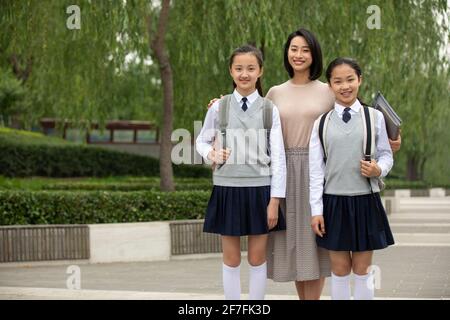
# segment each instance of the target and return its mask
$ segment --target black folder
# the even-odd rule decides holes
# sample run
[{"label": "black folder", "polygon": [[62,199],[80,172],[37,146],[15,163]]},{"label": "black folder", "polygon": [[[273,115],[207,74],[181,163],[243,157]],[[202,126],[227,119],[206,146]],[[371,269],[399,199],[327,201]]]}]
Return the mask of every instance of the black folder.
[{"label": "black folder", "polygon": [[399,135],[399,131],[402,121],[400,117],[396,113],[382,94],[378,91],[373,104],[373,107],[383,113],[386,125],[387,132],[389,139],[393,140],[397,140]]}]

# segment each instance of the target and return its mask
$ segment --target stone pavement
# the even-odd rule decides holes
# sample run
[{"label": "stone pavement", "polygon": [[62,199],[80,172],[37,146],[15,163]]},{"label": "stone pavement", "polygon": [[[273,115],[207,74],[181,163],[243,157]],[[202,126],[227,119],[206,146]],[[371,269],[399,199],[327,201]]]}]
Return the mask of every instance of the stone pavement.
[{"label": "stone pavement", "polygon": [[[219,254],[205,258],[175,259],[170,261],[102,264],[85,264],[81,261],[70,262],[79,265],[81,272],[81,291],[67,289],[66,282],[69,276],[66,272],[68,266],[67,262],[41,265],[35,263],[5,266],[0,266],[0,299],[180,299],[222,299],[221,266],[221,258]],[[383,298],[450,299],[450,251],[448,246],[433,247],[394,246],[374,253],[374,263],[381,269],[381,288],[376,290],[376,297]],[[293,283],[278,283],[268,280],[267,299],[296,299],[296,293]],[[248,286],[248,264],[243,256],[242,273],[242,289],[244,299]],[[329,299],[331,282],[327,279],[323,294],[323,299]],[[37,288],[66,289],[66,290],[50,290]]]}]

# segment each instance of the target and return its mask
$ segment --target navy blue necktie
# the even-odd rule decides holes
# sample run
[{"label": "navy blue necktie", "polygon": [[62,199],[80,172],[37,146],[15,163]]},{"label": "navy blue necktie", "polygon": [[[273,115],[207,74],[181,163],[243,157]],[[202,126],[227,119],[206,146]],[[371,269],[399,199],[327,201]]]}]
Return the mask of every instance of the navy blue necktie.
[{"label": "navy blue necktie", "polygon": [[249,100],[245,97],[243,97],[242,100],[243,104],[242,106],[242,110],[245,112],[248,108],[247,104],[245,103]]},{"label": "navy blue necktie", "polygon": [[351,119],[350,108],[348,107],[344,109],[343,118],[342,118],[345,123],[346,123]]}]

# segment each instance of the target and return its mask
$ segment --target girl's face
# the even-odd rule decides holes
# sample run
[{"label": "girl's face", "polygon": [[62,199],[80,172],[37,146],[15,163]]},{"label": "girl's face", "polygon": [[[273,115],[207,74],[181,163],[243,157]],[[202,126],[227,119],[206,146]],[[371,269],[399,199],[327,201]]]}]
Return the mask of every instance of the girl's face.
[{"label": "girl's face", "polygon": [[238,90],[241,95],[246,96],[254,92],[256,87],[256,83],[259,77],[262,76],[263,70],[259,65],[258,60],[254,54],[250,53],[241,53],[234,56],[233,62],[230,69],[230,73],[236,85],[236,89]]},{"label": "girl's face", "polygon": [[355,70],[347,64],[343,64],[335,67],[332,72],[329,84],[334,93],[336,98],[336,102],[342,105],[346,106],[350,106],[356,101],[361,80],[362,77],[358,77]]},{"label": "girl's face", "polygon": [[288,60],[294,71],[294,73],[299,72],[303,72],[309,69],[312,63],[312,55],[309,46],[304,37],[296,36],[291,41],[288,52]]}]

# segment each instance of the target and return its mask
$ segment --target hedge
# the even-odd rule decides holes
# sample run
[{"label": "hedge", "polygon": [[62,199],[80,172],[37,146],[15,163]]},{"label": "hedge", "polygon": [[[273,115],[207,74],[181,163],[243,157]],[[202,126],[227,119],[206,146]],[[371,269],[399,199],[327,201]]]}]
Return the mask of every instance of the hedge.
[{"label": "hedge", "polygon": [[[149,190],[159,191],[160,187],[159,183],[128,183],[106,184],[94,184],[72,183],[60,183],[56,184],[52,184],[43,187],[43,190],[48,190],[85,191],[120,191],[124,192],[141,191],[151,191]],[[212,181],[206,182],[201,181],[200,183],[176,183],[175,186],[176,191],[180,191],[201,190],[208,191],[212,189]]]},{"label": "hedge", "polygon": [[435,184],[425,181],[411,181],[395,179],[385,179],[386,187],[386,189],[422,189],[439,188],[450,189],[450,185],[448,184]]},{"label": "hedge", "polygon": [[103,191],[93,192],[47,191],[0,191],[0,225],[69,224],[85,224],[131,222],[189,219],[202,219],[210,196],[210,191],[182,191],[169,193],[152,191],[146,192],[107,192]]},{"label": "hedge", "polygon": [[47,136],[41,133],[23,130],[18,130],[4,127],[0,127],[0,141],[4,143],[15,144],[38,145],[66,145],[75,144],[75,143],[59,138],[55,137]]},{"label": "hedge", "polygon": [[[141,176],[159,176],[159,160],[154,158],[105,149],[88,145],[81,145],[67,142],[61,139],[49,138],[36,133],[30,133],[22,131],[0,128],[0,148],[2,152],[0,159],[0,174],[9,177],[27,177],[32,176],[55,177],[83,177],[92,176],[97,177],[130,175]],[[212,172],[209,168],[199,165],[174,165],[174,175],[180,177],[210,177]]]}]

